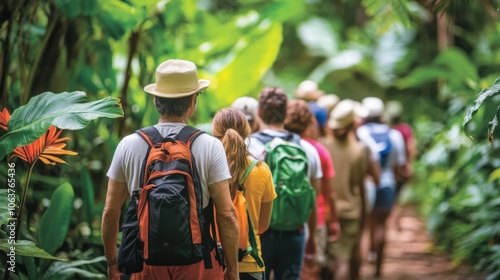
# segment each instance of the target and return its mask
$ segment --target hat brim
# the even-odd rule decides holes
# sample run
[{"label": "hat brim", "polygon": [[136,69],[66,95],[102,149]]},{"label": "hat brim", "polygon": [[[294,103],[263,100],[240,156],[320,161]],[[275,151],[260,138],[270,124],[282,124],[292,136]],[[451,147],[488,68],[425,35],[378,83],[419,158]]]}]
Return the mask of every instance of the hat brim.
[{"label": "hat brim", "polygon": [[154,84],[150,84],[144,87],[144,91],[152,95],[163,98],[177,98],[189,96],[202,91],[206,89],[210,84],[211,83],[207,80],[202,79],[198,80],[198,87],[194,89],[189,91],[175,92],[171,92],[157,91],[156,85]]},{"label": "hat brim", "polygon": [[304,92],[296,92],[295,97],[298,99],[303,99],[315,101],[325,94],[325,92],[321,90],[310,90],[312,91]]},{"label": "hat brim", "polygon": [[354,122],[341,121],[333,120],[329,120],[328,122],[328,126],[332,129],[341,129],[346,128]]}]

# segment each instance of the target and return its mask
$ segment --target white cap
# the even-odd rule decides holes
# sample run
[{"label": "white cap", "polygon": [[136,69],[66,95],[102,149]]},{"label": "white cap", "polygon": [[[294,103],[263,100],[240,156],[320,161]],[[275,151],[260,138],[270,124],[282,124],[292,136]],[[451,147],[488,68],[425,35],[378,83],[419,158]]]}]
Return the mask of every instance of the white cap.
[{"label": "white cap", "polygon": [[257,112],[258,106],[258,101],[254,98],[246,96],[245,96],[238,98],[232,103],[231,107],[240,111],[244,113],[248,121],[250,121],[255,120]]},{"label": "white cap", "polygon": [[362,100],[363,107],[364,106],[368,111],[368,117],[374,117],[381,116],[384,114],[384,110],[385,110],[383,101],[380,98],[376,97],[367,97]]}]

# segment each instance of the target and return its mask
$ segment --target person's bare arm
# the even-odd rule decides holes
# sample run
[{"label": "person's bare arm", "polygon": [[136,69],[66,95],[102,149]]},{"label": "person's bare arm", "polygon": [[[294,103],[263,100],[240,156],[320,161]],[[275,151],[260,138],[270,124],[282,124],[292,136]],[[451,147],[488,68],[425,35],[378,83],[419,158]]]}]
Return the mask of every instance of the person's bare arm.
[{"label": "person's bare arm", "polygon": [[261,234],[265,232],[269,227],[270,221],[271,220],[272,208],[273,203],[272,201],[270,202],[262,202],[261,205],[261,209],[259,217],[258,233]]},{"label": "person's bare arm", "polygon": [[336,210],[336,203],[335,205],[336,196],[333,183],[333,178],[327,179],[328,184],[325,184],[325,186],[322,186],[323,196],[327,201],[326,201],[329,207],[330,215],[330,219],[328,227],[328,238],[330,242],[337,240],[340,234],[340,226],[337,215]]},{"label": "person's bare arm", "polygon": [[[113,262],[117,260],[117,240],[121,208],[123,204],[128,196],[128,189],[126,184],[109,179],[107,193],[102,218],[101,230],[104,249],[106,259]],[[117,263],[108,267],[108,278],[111,279],[118,271]]]},{"label": "person's bare arm", "polygon": [[[317,215],[317,204],[315,200],[313,211],[312,209],[308,222],[309,236],[309,238],[306,245],[306,254],[315,254],[316,252],[316,237]],[[311,184],[316,191],[319,191],[321,188],[321,179],[311,179]]]},{"label": "person's bare arm", "polygon": [[375,161],[371,155],[370,153],[368,156],[369,160],[368,161],[368,165],[367,174],[372,177],[373,180],[376,186],[379,186],[380,183],[381,169],[379,162]]},{"label": "person's bare arm", "polygon": [[237,218],[235,209],[230,196],[229,185],[228,180],[222,181],[209,185],[209,189],[216,211],[216,218],[220,239],[223,249],[227,266],[226,279],[238,279],[238,249],[239,231]]}]

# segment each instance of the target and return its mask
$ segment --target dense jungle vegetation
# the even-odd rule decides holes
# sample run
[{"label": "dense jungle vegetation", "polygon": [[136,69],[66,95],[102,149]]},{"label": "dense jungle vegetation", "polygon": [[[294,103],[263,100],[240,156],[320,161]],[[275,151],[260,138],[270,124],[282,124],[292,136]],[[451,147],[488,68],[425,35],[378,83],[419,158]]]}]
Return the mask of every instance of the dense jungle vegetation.
[{"label": "dense jungle vegetation", "polygon": [[[231,104],[235,98],[246,95],[256,97],[263,86],[282,86],[291,97],[299,83],[306,79],[317,81],[321,89],[344,98],[359,100],[366,96],[378,96],[385,100],[400,100],[405,108],[404,120],[414,126],[419,152],[411,188],[406,197],[419,204],[437,248],[451,254],[458,265],[466,263],[486,273],[490,279],[500,279],[500,156],[496,130],[500,101],[500,0],[296,0],[37,0],[4,0],[0,5],[0,109],[6,110],[27,129],[20,133],[10,133],[15,121],[9,122],[9,128],[0,126],[0,180],[2,187],[0,197],[0,249],[8,253],[8,180],[15,176],[17,201],[25,201],[16,260],[18,271],[10,276],[21,279],[105,279],[105,267],[100,230],[100,221],[107,181],[106,172],[119,139],[140,127],[156,123],[158,119],[151,97],[143,92],[143,86],[153,82],[156,65],[167,59],[180,57],[197,63],[200,77],[211,80],[211,86],[201,95],[197,113],[190,121],[195,125],[207,124],[216,111]],[[63,130],[67,149],[79,154],[62,157],[67,164],[29,163],[7,155],[19,144],[25,145],[44,134],[51,122]],[[66,119],[65,126],[56,124],[54,112],[71,113],[77,101],[86,101],[88,113]],[[0,271],[3,275],[8,258],[2,253]],[[34,124],[41,117],[48,120],[41,129]],[[121,100],[124,118],[117,104],[117,97]],[[47,162],[61,162],[49,157]],[[61,95],[42,94],[68,92]],[[46,103],[36,103],[43,97]]]}]

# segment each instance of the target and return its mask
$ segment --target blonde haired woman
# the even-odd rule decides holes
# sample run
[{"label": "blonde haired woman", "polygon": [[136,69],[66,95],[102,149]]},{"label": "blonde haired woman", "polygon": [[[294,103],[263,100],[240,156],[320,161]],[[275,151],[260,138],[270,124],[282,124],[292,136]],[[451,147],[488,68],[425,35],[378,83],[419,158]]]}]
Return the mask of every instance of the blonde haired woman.
[{"label": "blonde haired woman", "polygon": [[[271,172],[267,165],[263,162],[258,162],[249,172],[247,178],[243,178],[248,168],[255,160],[251,157],[246,145],[245,140],[252,131],[245,116],[242,112],[232,108],[227,108],[219,111],[215,116],[213,120],[213,136],[220,139],[225,149],[227,160],[232,177],[229,182],[231,195],[234,199],[238,190],[244,191],[251,223],[254,231],[257,243],[258,255],[262,261],[262,254],[260,242],[260,235],[268,229],[271,217],[272,207],[272,202],[277,196],[273,185]],[[265,267],[258,265],[256,260],[251,255],[245,255],[239,264],[238,269],[241,280],[250,279],[265,279]]]}]

